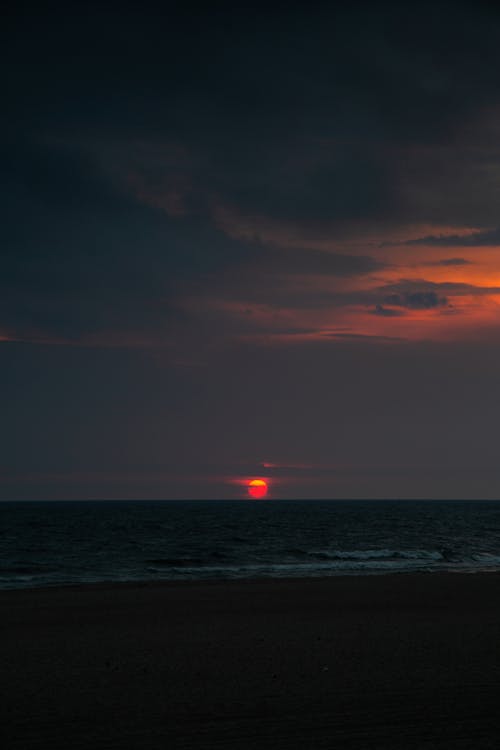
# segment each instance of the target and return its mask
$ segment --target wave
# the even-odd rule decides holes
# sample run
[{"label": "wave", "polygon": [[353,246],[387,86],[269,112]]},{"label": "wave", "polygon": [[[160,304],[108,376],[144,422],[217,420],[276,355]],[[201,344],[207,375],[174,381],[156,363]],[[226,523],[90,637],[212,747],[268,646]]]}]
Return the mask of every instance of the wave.
[{"label": "wave", "polygon": [[306,550],[299,548],[291,548],[283,550],[281,554],[291,557],[307,557],[312,554]]},{"label": "wave", "polygon": [[54,569],[42,564],[38,565],[34,564],[15,564],[11,565],[0,566],[0,577],[21,576],[45,575],[56,571]]},{"label": "wave", "polygon": [[[340,575],[346,575],[360,573],[367,574],[403,572],[444,569],[447,567],[440,553],[431,551],[421,550],[400,551],[394,550],[355,550],[330,552],[328,556],[312,557],[309,553],[300,559],[291,560],[271,559],[258,561],[248,560],[231,561],[225,564],[196,563],[184,560],[182,565],[177,564],[164,567],[166,577],[183,579],[212,578],[292,577],[302,577]],[[161,577],[161,570],[157,568]]]},{"label": "wave", "polygon": [[482,553],[477,553],[472,556],[473,560],[481,565],[490,566],[500,565],[500,555],[491,553],[484,552]]},{"label": "wave", "polygon": [[309,557],[325,560],[366,561],[389,560],[411,560],[434,561],[442,560],[443,556],[440,551],[419,549],[413,550],[397,550],[385,549],[340,550],[312,550],[307,553]]},{"label": "wave", "polygon": [[178,568],[183,567],[191,567],[202,566],[204,561],[202,559],[192,558],[187,557],[185,558],[160,558],[145,560],[146,564],[151,565],[158,567],[174,567]]}]

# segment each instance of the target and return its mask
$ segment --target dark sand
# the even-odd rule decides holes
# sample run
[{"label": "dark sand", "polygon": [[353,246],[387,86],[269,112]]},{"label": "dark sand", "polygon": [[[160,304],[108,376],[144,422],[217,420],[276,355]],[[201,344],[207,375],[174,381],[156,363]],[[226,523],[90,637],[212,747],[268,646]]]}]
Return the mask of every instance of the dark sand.
[{"label": "dark sand", "polygon": [[65,748],[175,749],[180,748],[376,748],[475,749],[500,747],[500,575],[453,575],[429,574],[313,580],[261,581],[66,588],[0,593],[1,669],[0,733],[5,736],[2,748]]}]

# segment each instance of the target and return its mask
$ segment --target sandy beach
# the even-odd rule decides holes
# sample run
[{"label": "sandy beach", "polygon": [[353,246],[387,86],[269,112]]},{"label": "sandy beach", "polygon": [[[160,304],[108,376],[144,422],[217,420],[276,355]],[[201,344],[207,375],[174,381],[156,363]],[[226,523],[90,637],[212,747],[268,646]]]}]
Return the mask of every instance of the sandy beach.
[{"label": "sandy beach", "polygon": [[1,701],[0,718],[5,750],[39,748],[335,748],[497,748],[500,741],[500,574],[455,575],[431,574],[296,580],[100,586],[0,592]]}]

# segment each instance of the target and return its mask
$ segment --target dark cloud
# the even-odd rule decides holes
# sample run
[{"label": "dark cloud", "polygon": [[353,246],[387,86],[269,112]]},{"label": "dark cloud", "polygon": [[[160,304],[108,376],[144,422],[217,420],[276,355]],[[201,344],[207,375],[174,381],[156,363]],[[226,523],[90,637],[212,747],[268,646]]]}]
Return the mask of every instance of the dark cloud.
[{"label": "dark cloud", "polygon": [[183,286],[197,284],[227,296],[260,299],[275,305],[287,294],[283,278],[304,275],[347,277],[373,273],[386,268],[385,264],[370,256],[329,253],[306,248],[284,250],[256,241],[232,239],[216,228],[204,216],[170,217],[160,209],[135,201],[128,191],[121,189],[103,173],[92,159],[74,148],[50,146],[45,143],[17,141],[2,151],[5,218],[3,224],[3,271],[0,281],[0,325],[3,331],[18,339],[79,341],[90,335],[103,335],[112,340],[151,341],[158,341],[170,334],[172,325],[179,323],[174,301]]},{"label": "dark cloud", "polygon": [[[15,66],[15,80],[5,103],[11,123],[87,143],[87,148],[110,153],[107,144],[122,145],[124,161],[137,142],[147,143],[152,158],[134,166],[153,191],[178,178],[190,207],[209,213],[212,200],[235,206],[245,215],[260,215],[305,225],[387,219],[412,212],[405,191],[401,190],[401,152],[394,148],[422,144],[438,146],[447,141],[496,96],[500,63],[498,14],[481,6],[471,7],[442,3],[404,8],[390,4],[355,3],[352,7],[324,6],[304,15],[304,8],[273,6],[249,10],[224,3],[218,11],[198,9],[195,14],[174,3],[166,16],[145,5],[141,12],[126,5],[118,15],[107,8],[66,9],[62,6],[55,12],[12,17],[3,53],[8,64],[23,50],[23,66]],[[187,159],[174,176],[165,174],[160,156],[165,144],[181,144]],[[425,8],[432,9],[431,23]]]},{"label": "dark cloud", "polygon": [[431,309],[448,305],[448,301],[446,297],[441,297],[433,291],[421,291],[417,292],[410,292],[403,294],[392,294],[385,297],[385,304],[397,307],[401,307],[418,310],[421,309]]},{"label": "dark cloud", "polygon": [[401,279],[400,281],[382,286],[372,292],[381,296],[385,299],[394,296],[394,298],[408,298],[415,296],[417,306],[421,298],[424,303],[427,295],[431,306],[436,301],[447,296],[473,296],[496,295],[500,294],[500,287],[494,286],[489,287],[457,282],[434,282],[423,279]]},{"label": "dark cloud", "polygon": [[[492,230],[478,231],[462,235],[429,235],[424,237],[412,239],[405,242],[406,245],[421,245],[432,246],[455,247],[479,247],[496,246],[500,244],[500,229],[496,228]],[[442,261],[442,265],[457,265],[457,260],[461,263],[468,262],[461,259],[452,259],[456,262],[448,261]]]},{"label": "dark cloud", "polygon": [[377,286],[365,291],[340,292],[318,292],[311,294],[297,292],[294,296],[291,291],[286,298],[289,304],[298,309],[315,307],[319,310],[328,308],[332,310],[336,308],[365,306],[372,308],[372,313],[381,317],[404,316],[404,309],[439,309],[443,313],[451,310],[451,298],[456,297],[478,297],[500,295],[500,287],[487,287],[464,283],[444,282],[434,282],[424,279],[402,279],[396,282]]},{"label": "dark cloud", "polygon": [[470,265],[472,261],[462,258],[450,258],[448,259],[444,259],[436,262],[436,265],[447,267],[459,266]]},{"label": "dark cloud", "polygon": [[[391,308],[385,307],[379,304],[377,304],[373,310],[373,314],[378,315],[384,317],[399,317],[405,314],[400,310],[395,310]],[[393,303],[388,303],[391,304]]]},{"label": "dark cloud", "polygon": [[387,268],[387,264],[370,256],[341,254],[311,249],[288,249],[284,251],[270,247],[263,247],[263,266],[267,272],[273,271],[285,275],[319,275],[343,277],[359,276],[378,272]]},{"label": "dark cloud", "polygon": [[253,256],[253,244],[230,239],[202,218],[172,219],[158,209],[137,203],[128,192],[117,188],[88,156],[72,148],[51,146],[41,142],[15,141],[1,150],[4,219],[1,226],[3,263],[0,279],[0,330],[22,339],[52,338],[76,341],[87,334],[116,333],[158,337],[167,333],[174,314],[172,301],[182,281],[203,278],[249,261]]},{"label": "dark cloud", "polygon": [[234,205],[245,214],[259,214],[281,220],[307,224],[348,222],[391,216],[400,201],[392,183],[386,162],[374,154],[373,150],[357,144],[317,144],[304,142],[294,137],[286,146],[278,145],[267,156],[263,154],[236,172],[230,164],[221,175],[218,167],[212,163],[207,174],[194,182],[199,186],[205,186],[205,196],[214,196],[224,204]]},{"label": "dark cloud", "polygon": [[400,343],[407,340],[403,337],[378,335],[376,334],[363,334],[332,331],[324,335],[326,339],[335,339],[338,341],[358,343],[366,343],[371,345],[375,344],[396,343]]}]

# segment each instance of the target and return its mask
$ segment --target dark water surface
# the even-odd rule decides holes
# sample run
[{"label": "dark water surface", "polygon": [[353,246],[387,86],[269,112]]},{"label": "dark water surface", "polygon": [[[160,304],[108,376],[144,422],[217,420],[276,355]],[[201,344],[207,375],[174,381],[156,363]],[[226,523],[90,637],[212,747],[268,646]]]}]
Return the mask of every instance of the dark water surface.
[{"label": "dark water surface", "polygon": [[259,577],[319,576],[424,571],[449,571],[468,572],[500,570],[500,502],[472,501],[239,501],[117,502],[0,502],[0,588],[18,588],[87,582],[169,580]]}]

